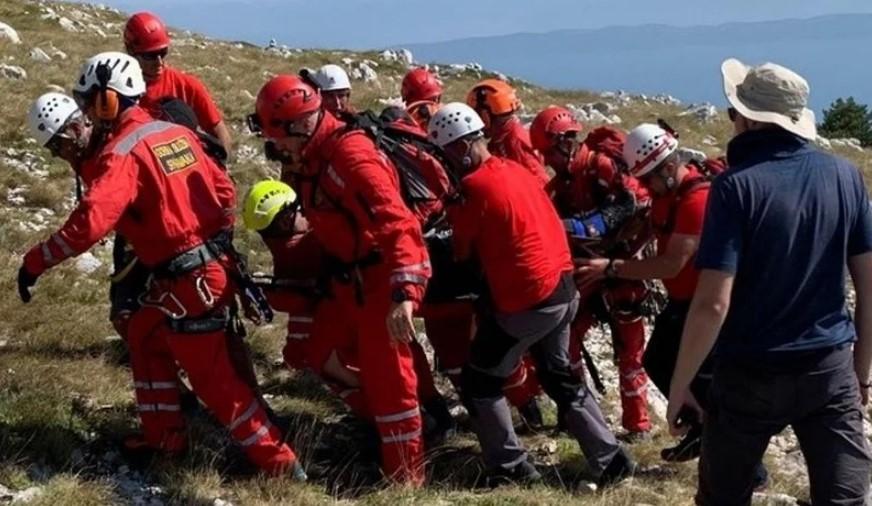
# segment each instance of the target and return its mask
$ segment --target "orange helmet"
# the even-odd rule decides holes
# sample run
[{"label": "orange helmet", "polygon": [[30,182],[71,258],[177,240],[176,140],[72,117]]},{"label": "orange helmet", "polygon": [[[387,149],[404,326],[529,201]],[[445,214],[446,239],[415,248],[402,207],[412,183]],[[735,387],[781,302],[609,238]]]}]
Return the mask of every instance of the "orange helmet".
[{"label": "orange helmet", "polygon": [[430,120],[440,107],[440,105],[433,101],[422,100],[411,103],[405,110],[418,126],[426,130],[428,127]]},{"label": "orange helmet", "polygon": [[287,123],[295,121],[321,108],[321,96],[315,89],[298,76],[292,75],[280,75],[273,78],[264,85],[258,93],[256,101],[256,118],[264,135],[268,138],[276,139],[287,136]]},{"label": "orange helmet", "polygon": [[468,105],[477,111],[487,125],[491,116],[499,116],[512,113],[520,109],[521,103],[516,94],[514,88],[507,83],[503,81],[495,79],[487,79],[475,85],[468,94],[466,101]]},{"label": "orange helmet", "polygon": [[401,87],[401,96],[406,104],[411,104],[415,102],[424,101],[439,102],[443,91],[442,85],[437,76],[424,67],[419,67],[409,71],[403,79]]},{"label": "orange helmet", "polygon": [[540,112],[531,123],[529,132],[532,146],[537,150],[543,152],[553,146],[558,137],[562,136],[568,133],[577,133],[581,131],[583,127],[576,120],[571,112],[564,108],[552,105]]},{"label": "orange helmet", "polygon": [[140,12],[133,15],[127,20],[124,31],[124,41],[128,52],[135,55],[136,54],[148,53],[167,49],[170,44],[170,39],[165,25],[159,17],[149,12]]}]

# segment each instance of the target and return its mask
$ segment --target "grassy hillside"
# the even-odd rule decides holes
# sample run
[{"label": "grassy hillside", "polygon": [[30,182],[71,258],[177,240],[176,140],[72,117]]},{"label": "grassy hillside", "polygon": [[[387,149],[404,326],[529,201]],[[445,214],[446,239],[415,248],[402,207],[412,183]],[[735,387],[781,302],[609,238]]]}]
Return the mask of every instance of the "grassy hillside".
[{"label": "grassy hillside", "polygon": [[[124,16],[115,11],[80,5],[14,0],[0,0],[0,20],[18,30],[20,45],[0,38],[0,64],[24,68],[25,79],[0,78],[0,272],[0,458],[0,502],[31,486],[32,504],[318,504],[328,502],[375,504],[560,504],[578,500],[600,505],[669,504],[690,503],[695,484],[695,464],[660,467],[658,449],[670,442],[659,421],[656,439],[631,450],[649,471],[607,493],[593,493],[583,483],[585,464],[573,440],[545,435],[525,438],[537,462],[555,464],[548,476],[550,486],[527,490],[510,488],[489,492],[468,490],[479,471],[474,438],[467,431],[433,453],[433,484],[421,491],[374,488],[354,427],[340,422],[343,408],[306,375],[288,372],[278,363],[284,333],[282,321],[253,331],[250,341],[265,390],[278,413],[294,418],[294,437],[306,461],[312,464],[313,481],[303,487],[283,480],[245,476],[236,469],[239,457],[222,432],[203,414],[191,423],[195,448],[179,462],[161,462],[137,471],[113,449],[119,434],[136,428],[132,384],[123,349],[107,321],[107,290],[110,265],[108,244],[98,244],[84,261],[70,262],[40,278],[32,304],[22,305],[15,294],[15,274],[24,250],[60,223],[73,204],[73,181],[69,168],[28,139],[24,118],[32,99],[56,86],[68,90],[82,61],[97,51],[122,49],[120,34]],[[277,172],[262,157],[258,140],[245,132],[244,117],[253,109],[254,95],[268,76],[334,61],[353,68],[368,59],[379,77],[371,82],[355,81],[353,100],[359,108],[381,107],[379,100],[397,97],[405,66],[372,53],[305,51],[269,52],[245,44],[220,42],[178,31],[169,62],[200,76],[212,90],[238,142],[237,160],[231,169],[242,196],[250,183]],[[552,103],[580,105],[600,101],[612,103],[626,127],[663,117],[681,132],[685,144],[719,155],[730,133],[724,117],[704,124],[683,113],[685,108],[652,100],[603,98],[591,92],[555,92],[516,82],[529,113]],[[772,455],[773,491],[802,496],[805,484],[797,468],[795,447],[787,440]],[[483,75],[474,69],[457,71],[444,67],[447,99],[462,99],[467,89]],[[616,380],[606,339],[598,334],[592,337],[613,387]],[[239,230],[242,246],[260,263],[264,254],[254,238]],[[869,175],[872,167],[868,153],[849,150],[844,152]],[[611,422],[618,423],[615,387],[604,401]],[[30,52],[38,47],[50,56],[50,62],[34,60]]]}]

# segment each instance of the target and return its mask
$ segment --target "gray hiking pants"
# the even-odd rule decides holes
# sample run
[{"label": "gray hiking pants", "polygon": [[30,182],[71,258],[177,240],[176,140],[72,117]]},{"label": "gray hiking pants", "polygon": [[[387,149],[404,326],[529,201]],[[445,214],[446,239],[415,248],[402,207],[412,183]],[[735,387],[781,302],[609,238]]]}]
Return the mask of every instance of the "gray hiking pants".
[{"label": "gray hiking pants", "polygon": [[482,319],[471,347],[470,358],[462,373],[462,389],[464,402],[474,421],[486,466],[490,469],[510,469],[527,459],[527,453],[515,433],[508,404],[502,393],[504,381],[520,363],[523,356],[529,350],[536,364],[538,377],[546,393],[555,401],[569,431],[577,440],[592,470],[599,474],[619,451],[619,445],[606,423],[597,403],[587,386],[571,372],[568,351],[570,325],[578,308],[578,295],[571,277],[566,275],[550,298],[531,310],[508,314],[492,314]]}]

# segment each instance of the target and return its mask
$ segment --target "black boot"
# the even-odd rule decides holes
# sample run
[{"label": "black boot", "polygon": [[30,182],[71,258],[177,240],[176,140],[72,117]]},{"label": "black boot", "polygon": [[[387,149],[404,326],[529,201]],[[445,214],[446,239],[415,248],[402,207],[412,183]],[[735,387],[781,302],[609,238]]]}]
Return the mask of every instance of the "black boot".
[{"label": "black boot", "polygon": [[681,441],[673,447],[663,449],[661,452],[661,457],[664,461],[671,462],[684,462],[692,460],[698,457],[701,451],[702,433],[702,425],[694,424]]},{"label": "black boot", "polygon": [[456,424],[448,408],[447,402],[444,397],[440,395],[436,395],[422,405],[427,423],[425,425],[425,439],[430,447],[437,446],[456,433]]},{"label": "black boot", "polygon": [[510,469],[506,469],[500,468],[489,473],[486,477],[486,483],[487,487],[492,488],[508,485],[531,485],[542,481],[542,476],[534,466],[525,460]]},{"label": "black boot", "polygon": [[637,467],[636,463],[629,457],[623,448],[621,448],[601,474],[597,481],[597,486],[601,488],[614,485],[635,474]]},{"label": "black boot", "polygon": [[515,432],[523,433],[540,432],[544,427],[543,417],[540,407],[536,398],[533,398],[526,404],[517,408],[521,419],[523,423],[522,430]]}]

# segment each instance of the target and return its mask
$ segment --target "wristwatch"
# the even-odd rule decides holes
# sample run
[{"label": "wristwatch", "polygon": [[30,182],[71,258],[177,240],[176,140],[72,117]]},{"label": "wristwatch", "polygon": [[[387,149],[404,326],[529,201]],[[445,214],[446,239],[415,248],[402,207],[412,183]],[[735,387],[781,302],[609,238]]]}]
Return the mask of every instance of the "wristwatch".
[{"label": "wristwatch", "polygon": [[609,259],[609,261],[604,272],[606,278],[611,279],[617,278],[618,275],[615,263],[615,259]]}]

